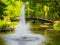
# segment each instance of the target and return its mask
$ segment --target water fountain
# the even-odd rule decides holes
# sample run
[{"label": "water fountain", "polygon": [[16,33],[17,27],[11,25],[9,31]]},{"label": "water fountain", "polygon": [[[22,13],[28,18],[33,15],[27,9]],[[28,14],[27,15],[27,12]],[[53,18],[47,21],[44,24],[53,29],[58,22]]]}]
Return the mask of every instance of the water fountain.
[{"label": "water fountain", "polygon": [[43,43],[45,41],[45,37],[41,35],[34,34],[29,30],[29,26],[28,23],[25,23],[25,5],[23,3],[22,7],[22,11],[20,12],[22,12],[20,18],[19,25],[17,25],[15,33],[13,34],[4,35],[2,38],[6,41],[6,45],[40,45],[38,44],[42,45],[42,41]]}]

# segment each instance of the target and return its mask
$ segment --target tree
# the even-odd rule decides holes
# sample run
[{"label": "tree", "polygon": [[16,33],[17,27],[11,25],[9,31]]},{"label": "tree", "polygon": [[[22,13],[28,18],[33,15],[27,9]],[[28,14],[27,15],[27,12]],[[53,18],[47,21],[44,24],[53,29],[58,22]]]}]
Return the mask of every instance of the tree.
[{"label": "tree", "polygon": [[[36,16],[44,18],[45,17],[49,19],[60,19],[60,8],[59,10],[60,6],[60,1],[58,0],[59,1],[55,0],[22,0],[25,2],[29,2],[29,7],[30,11],[29,9],[30,12],[29,12],[31,16]],[[44,11],[45,6],[46,8],[47,6],[46,11],[48,9],[48,11],[47,11],[48,12]],[[39,6],[38,7],[38,5],[39,5]],[[31,11],[32,10],[34,11]]]},{"label": "tree", "polygon": [[[3,30],[1,29],[6,30],[4,29],[9,30],[9,28],[11,28],[16,25],[17,25],[17,22],[14,22],[15,18],[16,19],[19,15],[20,17],[21,7],[22,2],[19,0],[0,0],[0,21],[1,25],[0,23],[0,29]],[[12,26],[11,27],[11,25],[12,25]]]},{"label": "tree", "polygon": [[8,5],[6,5],[0,1],[0,19],[3,19],[3,11],[5,11],[5,9],[4,8]]},{"label": "tree", "polygon": [[[1,12],[3,13],[0,13],[0,15],[3,15],[3,18],[4,16],[9,16],[11,18],[11,20],[14,19],[18,16],[20,15],[21,3],[20,0],[2,0],[0,1],[1,9],[0,10],[2,10]],[[6,5],[6,6],[5,6]],[[3,10],[2,9],[3,9]]]}]

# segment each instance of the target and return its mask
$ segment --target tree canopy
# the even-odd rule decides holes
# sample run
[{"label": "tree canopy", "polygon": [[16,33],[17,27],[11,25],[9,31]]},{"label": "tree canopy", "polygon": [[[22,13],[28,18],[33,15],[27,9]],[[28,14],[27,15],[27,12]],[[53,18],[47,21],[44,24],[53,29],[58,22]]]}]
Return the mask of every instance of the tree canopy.
[{"label": "tree canopy", "polygon": [[[13,19],[21,14],[20,13],[21,4],[20,0],[1,0],[0,3],[0,14],[1,16],[0,17],[9,16],[12,20]],[[2,18],[0,18],[0,19],[1,19]]]},{"label": "tree canopy", "polygon": [[16,20],[16,19],[19,15],[20,17],[21,7],[22,2],[19,0],[0,0],[0,29],[5,29],[3,30],[7,29],[8,31],[8,28],[13,28],[15,24],[16,25],[18,23],[13,21]]},{"label": "tree canopy", "polygon": [[[60,9],[60,1],[58,0],[45,0],[47,1],[43,0],[22,0],[26,2],[24,3],[29,2],[29,5],[28,3],[29,6],[27,6],[26,10],[28,11],[25,13],[29,12],[29,14],[33,16],[33,14],[36,18],[36,16],[44,18],[53,19],[60,19],[60,12],[59,14],[60,10],[59,7]],[[29,8],[30,10],[27,9]]]}]

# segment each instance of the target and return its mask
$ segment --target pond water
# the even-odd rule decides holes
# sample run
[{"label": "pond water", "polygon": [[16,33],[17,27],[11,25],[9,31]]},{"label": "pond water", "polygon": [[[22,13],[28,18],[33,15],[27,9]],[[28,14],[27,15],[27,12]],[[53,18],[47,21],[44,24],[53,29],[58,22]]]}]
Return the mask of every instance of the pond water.
[{"label": "pond water", "polygon": [[[37,24],[32,23],[34,24],[30,24],[30,29],[33,33],[37,34],[41,34],[47,37],[48,41],[47,41],[43,44],[48,45],[60,45],[60,31],[52,30],[47,30],[47,28],[44,29],[40,27],[40,24],[35,23]],[[10,44],[12,43],[12,40],[6,41],[4,39],[0,38],[0,45],[6,45],[6,42],[8,42],[8,45],[12,45],[14,44]],[[16,42],[15,40],[14,45],[17,45],[16,44],[18,45],[18,43],[16,43]],[[24,42],[24,44],[21,42],[21,45],[24,45],[26,42]],[[9,43],[9,42],[10,42],[11,43]],[[30,41],[30,43],[31,43],[31,42]]]},{"label": "pond water", "polygon": [[50,25],[47,27],[42,27],[44,28],[40,27],[40,24],[38,23],[35,24],[32,24],[32,31],[33,33],[45,35],[47,37],[48,41],[46,41],[45,45],[60,45],[60,31],[54,30],[52,25]]}]

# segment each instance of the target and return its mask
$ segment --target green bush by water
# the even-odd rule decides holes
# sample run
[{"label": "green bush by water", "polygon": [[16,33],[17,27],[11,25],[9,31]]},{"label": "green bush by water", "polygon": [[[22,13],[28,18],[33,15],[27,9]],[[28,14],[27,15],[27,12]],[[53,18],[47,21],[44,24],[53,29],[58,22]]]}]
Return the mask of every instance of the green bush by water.
[{"label": "green bush by water", "polygon": [[59,21],[55,21],[53,26],[55,30],[60,30],[60,22]]},{"label": "green bush by water", "polygon": [[8,25],[5,21],[0,20],[0,29],[6,29]]}]

